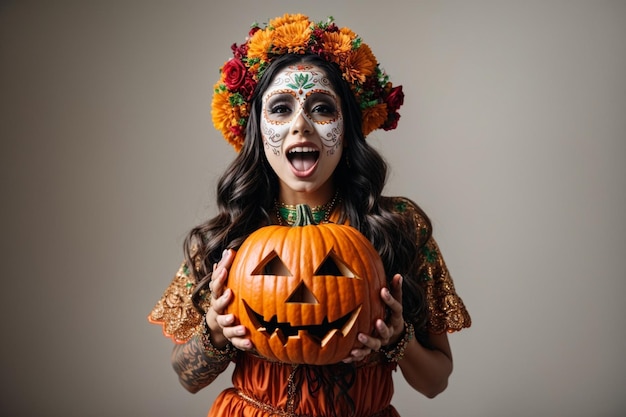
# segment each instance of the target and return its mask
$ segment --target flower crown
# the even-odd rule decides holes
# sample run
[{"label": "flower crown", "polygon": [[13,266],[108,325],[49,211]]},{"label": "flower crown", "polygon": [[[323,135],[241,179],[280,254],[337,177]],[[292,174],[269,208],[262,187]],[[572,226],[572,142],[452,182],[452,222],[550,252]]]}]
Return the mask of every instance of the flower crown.
[{"label": "flower crown", "polygon": [[387,75],[380,67],[369,46],[358,36],[348,28],[340,28],[336,26],[332,17],[323,22],[311,22],[307,16],[300,14],[286,14],[271,20],[264,28],[254,23],[243,44],[230,46],[234,55],[220,69],[221,76],[214,89],[211,114],[214,125],[238,152],[243,145],[251,107],[251,98],[256,86],[264,71],[276,57],[287,54],[315,54],[330,62],[338,64],[344,80],[348,82],[362,112],[363,123],[362,128],[364,136],[377,129],[391,130],[396,128],[400,116],[397,109],[403,104],[404,96],[401,86],[393,87]]}]

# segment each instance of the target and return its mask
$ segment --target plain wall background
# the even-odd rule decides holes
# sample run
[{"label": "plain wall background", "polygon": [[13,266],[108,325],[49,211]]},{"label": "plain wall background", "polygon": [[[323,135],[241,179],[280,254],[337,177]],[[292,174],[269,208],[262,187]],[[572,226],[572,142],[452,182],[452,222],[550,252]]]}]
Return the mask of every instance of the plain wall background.
[{"label": "plain wall background", "polygon": [[192,396],[181,388],[168,362],[172,344],[145,318],[180,265],[184,233],[211,214],[216,177],[235,154],[210,123],[211,90],[233,42],[242,42],[250,24],[290,12],[302,12],[319,21],[332,14],[340,26],[349,26],[363,37],[396,84],[403,84],[407,96],[398,130],[372,134],[369,140],[382,150],[391,167],[387,194],[402,194],[417,200],[431,216],[442,251],[475,324],[470,329],[450,336],[456,366],[447,391],[431,401],[412,391],[398,378],[394,403],[403,416],[619,416],[626,410],[626,332],[624,307],[626,240],[626,1],[369,1],[230,0],[222,1],[0,1],[0,113],[2,208],[1,248],[3,269],[0,416],[204,416],[218,392],[229,384],[229,371],[203,392]]}]

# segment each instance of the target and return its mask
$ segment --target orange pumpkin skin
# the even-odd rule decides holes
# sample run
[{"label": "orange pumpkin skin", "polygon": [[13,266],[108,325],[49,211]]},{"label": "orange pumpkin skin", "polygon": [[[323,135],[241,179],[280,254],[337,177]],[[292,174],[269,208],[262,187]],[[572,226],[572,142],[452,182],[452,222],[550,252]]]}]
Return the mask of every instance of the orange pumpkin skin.
[{"label": "orange pumpkin skin", "polygon": [[258,229],[247,238],[237,252],[229,272],[228,287],[233,291],[234,299],[227,309],[248,329],[250,338],[259,354],[269,359],[286,363],[319,365],[336,363],[348,357],[351,350],[358,345],[357,336],[359,332],[372,334],[376,319],[384,318],[385,310],[379,291],[386,285],[384,268],[378,253],[368,240],[356,229],[349,226],[326,223],[324,224],[288,227],[284,226],[269,226]]}]

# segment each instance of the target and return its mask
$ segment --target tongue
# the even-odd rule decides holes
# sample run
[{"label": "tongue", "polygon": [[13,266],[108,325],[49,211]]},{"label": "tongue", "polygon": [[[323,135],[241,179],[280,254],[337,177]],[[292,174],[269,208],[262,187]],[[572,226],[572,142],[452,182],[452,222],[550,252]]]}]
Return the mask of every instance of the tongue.
[{"label": "tongue", "polygon": [[298,153],[291,158],[291,162],[294,168],[298,171],[306,171],[313,167],[317,159],[314,153]]}]

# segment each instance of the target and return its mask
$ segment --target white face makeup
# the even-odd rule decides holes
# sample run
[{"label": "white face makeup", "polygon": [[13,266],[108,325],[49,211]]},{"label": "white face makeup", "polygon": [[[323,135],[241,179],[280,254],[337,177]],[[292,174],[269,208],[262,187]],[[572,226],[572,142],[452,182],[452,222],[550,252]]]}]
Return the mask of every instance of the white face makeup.
[{"label": "white face makeup", "polygon": [[331,154],[341,146],[343,137],[343,121],[340,102],[324,72],[315,66],[307,65],[294,65],[286,68],[276,75],[272,83],[265,92],[263,96],[262,115],[260,123],[262,133],[266,146],[271,147],[274,153],[280,152],[281,145],[291,130],[295,121],[302,115],[319,137],[326,153]]},{"label": "white face makeup", "polygon": [[265,156],[281,182],[280,196],[284,200],[291,200],[295,193],[304,193],[294,200],[302,198],[324,204],[333,192],[332,176],[341,159],[343,151],[344,125],[341,109],[341,101],[333,89],[324,71],[315,66],[302,64],[289,66],[277,73],[262,97],[262,112],[260,124],[264,145]]}]

